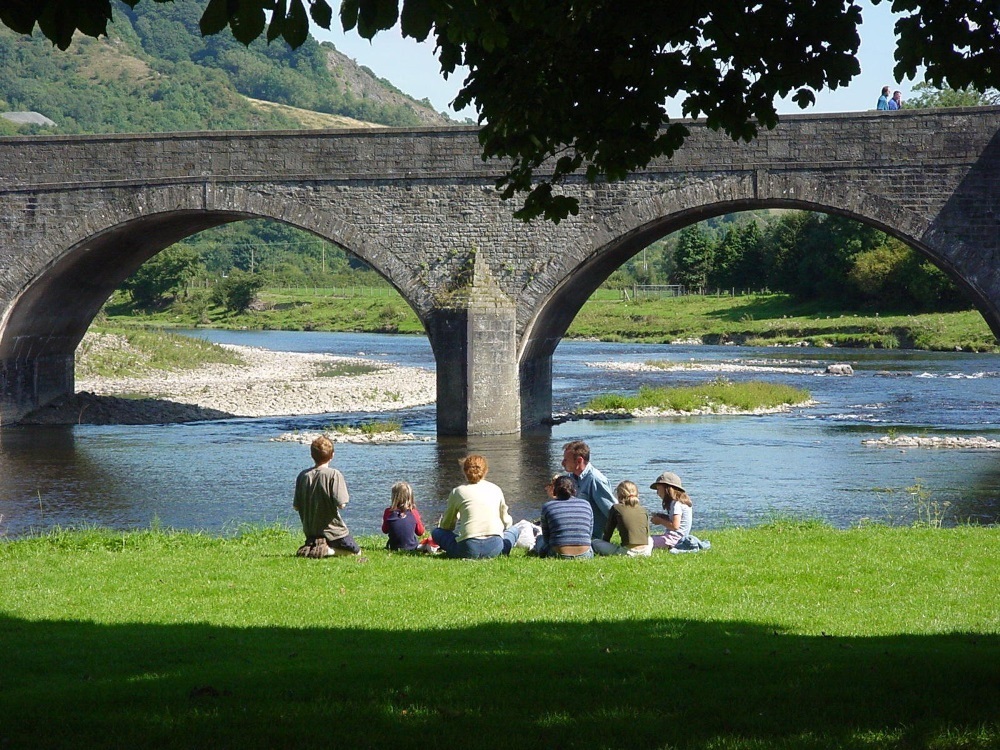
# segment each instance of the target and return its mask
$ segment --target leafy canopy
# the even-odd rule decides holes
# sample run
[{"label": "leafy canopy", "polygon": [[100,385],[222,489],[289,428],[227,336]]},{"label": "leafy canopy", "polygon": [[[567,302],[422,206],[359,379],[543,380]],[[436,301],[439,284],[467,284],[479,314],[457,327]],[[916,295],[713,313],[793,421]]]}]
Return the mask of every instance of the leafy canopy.
[{"label": "leafy canopy", "polygon": [[[507,172],[497,183],[505,198],[526,192],[521,219],[542,215],[556,222],[579,210],[576,201],[553,190],[558,183],[573,174],[615,180],[680,147],[688,133],[683,125],[669,122],[665,101],[676,97],[685,116],[705,118],[708,126],[747,141],[761,128],[773,128],[778,120],[774,99],[788,95],[803,108],[815,102],[815,92],[847,85],[860,71],[857,56],[862,9],[851,0],[703,0],[697,3],[674,3],[657,0],[499,0],[341,0],[340,19],[345,30],[357,29],[366,39],[400,22],[403,34],[420,41],[433,38],[443,74],[450,75],[462,64],[470,70],[454,104],[460,108],[473,103],[478,109],[483,157],[507,158]],[[922,67],[927,81],[936,86],[985,90],[995,87],[1000,70],[1000,30],[996,3],[973,0],[872,0],[890,3],[898,19],[895,77],[913,79]],[[199,26],[204,35],[227,29],[245,45],[262,36],[297,46],[307,39],[310,21],[329,29],[334,14],[329,0],[209,0]],[[75,30],[94,36],[104,33],[112,12],[111,0],[0,0],[0,23],[27,34],[36,26],[60,48],[68,48]],[[133,8],[140,0],[123,0]]]}]

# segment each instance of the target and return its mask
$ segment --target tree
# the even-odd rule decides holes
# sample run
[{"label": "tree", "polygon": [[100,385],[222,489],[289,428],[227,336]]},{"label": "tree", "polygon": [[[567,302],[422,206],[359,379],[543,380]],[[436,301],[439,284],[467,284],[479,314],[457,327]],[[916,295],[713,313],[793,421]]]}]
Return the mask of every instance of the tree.
[{"label": "tree", "polygon": [[712,271],[714,250],[712,239],[699,223],[686,227],[681,231],[676,250],[673,257],[675,266],[672,276],[674,282],[690,288],[704,288]]},{"label": "tree", "polygon": [[185,283],[193,277],[198,267],[199,259],[197,252],[190,248],[180,245],[174,245],[155,256],[144,264],[130,277],[121,286],[130,292],[134,305],[140,308],[149,308],[158,304],[183,287]]},{"label": "tree", "polygon": [[[554,186],[579,171],[589,180],[617,180],[659,156],[671,156],[689,134],[682,124],[669,122],[665,102],[676,97],[685,116],[704,116],[709,127],[749,141],[759,129],[777,125],[776,97],[790,96],[803,109],[813,103],[817,91],[845,86],[861,71],[857,58],[861,9],[853,0],[706,0],[696,3],[635,0],[626,9],[616,0],[341,0],[340,23],[367,38],[400,22],[403,34],[420,41],[433,37],[443,74],[450,75],[462,64],[470,69],[454,105],[476,105],[481,125],[480,140],[484,156],[509,159],[507,172],[497,181],[504,197],[527,193],[518,217],[544,216],[556,222],[579,209],[575,199],[557,193]],[[871,0],[890,3],[898,14],[895,77],[913,79],[920,69],[931,85],[984,90],[996,86],[1000,72],[1000,28],[996,4],[970,0]],[[308,39],[309,19],[328,29],[334,16],[329,0],[209,0],[199,25],[203,35],[228,29],[245,45],[264,35],[269,42],[282,38],[294,48]],[[0,2],[0,22],[21,33],[30,34],[36,26],[60,48],[68,48],[76,30],[95,37],[104,33],[113,8],[108,0],[39,0],[31,2]],[[124,0],[133,8],[140,0]]]},{"label": "tree", "polygon": [[736,237],[732,240],[734,244],[733,257],[729,258],[730,252],[726,251],[728,263],[726,270],[726,279],[720,279],[719,287],[735,287],[747,289],[761,289],[768,284],[763,272],[766,267],[764,252],[763,235],[759,221],[754,219],[744,223],[736,231]]},{"label": "tree", "polygon": [[917,97],[909,99],[906,103],[906,108],[971,107],[997,104],[1000,100],[1000,92],[995,89],[984,91],[969,87],[963,89],[941,88],[923,82],[914,86],[913,90],[920,93]]},{"label": "tree", "polygon": [[234,269],[230,274],[212,289],[212,301],[231,312],[241,313],[247,310],[253,302],[257,293],[264,285],[265,281],[262,276]]}]

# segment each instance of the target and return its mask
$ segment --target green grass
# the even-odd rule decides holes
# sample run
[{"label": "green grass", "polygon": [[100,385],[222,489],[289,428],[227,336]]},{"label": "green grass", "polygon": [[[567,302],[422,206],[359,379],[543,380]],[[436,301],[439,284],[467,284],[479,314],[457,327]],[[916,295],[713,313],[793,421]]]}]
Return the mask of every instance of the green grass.
[{"label": "green grass", "polygon": [[1000,678],[1000,533],[996,528],[862,528],[838,532],[820,524],[777,521],[765,527],[704,532],[714,549],[702,553],[564,563],[523,557],[472,563],[382,552],[382,538],[362,539],[369,561],[295,559],[298,536],[278,528],[254,529],[226,539],[188,533],[80,531],[0,543],[0,643],[5,644],[0,681],[0,743],[5,747],[289,747],[318,740],[342,747],[581,748],[994,748],[1000,745],[997,693]]},{"label": "green grass", "polygon": [[91,331],[97,336],[86,339],[77,349],[76,378],[97,376],[114,377],[142,376],[153,370],[173,371],[191,369],[210,363],[242,364],[243,360],[236,352],[211,342],[170,333],[157,329],[96,327]]},{"label": "green grass", "polygon": [[368,290],[370,294],[340,296],[338,290],[308,289],[264,289],[260,295],[265,309],[236,314],[212,305],[205,300],[194,302],[178,302],[163,310],[149,313],[131,312],[126,304],[114,303],[105,308],[107,319],[117,325],[155,325],[167,327],[208,327],[226,329],[375,332],[380,333],[425,333],[417,316],[401,297],[389,287],[376,287]]},{"label": "green grass", "polygon": [[347,424],[333,424],[329,425],[328,429],[333,432],[344,434],[355,434],[372,435],[384,433],[392,433],[401,431],[402,425],[400,422],[392,420],[378,420],[376,421],[365,421],[355,425]]},{"label": "green grass", "polygon": [[606,295],[595,295],[584,306],[570,327],[568,336],[661,343],[694,338],[710,344],[731,343],[750,345],[785,345],[803,342],[818,346],[830,345],[869,348],[909,348],[933,350],[998,351],[997,341],[979,313],[975,311],[917,314],[881,312],[860,312],[817,302],[799,303],[782,293],[739,296],[688,296],[626,302]]},{"label": "green grass", "polygon": [[383,369],[379,366],[360,363],[348,362],[337,362],[325,366],[316,373],[316,377],[329,377],[356,376],[365,375],[377,372]]},{"label": "green grass", "polygon": [[633,396],[618,394],[601,394],[582,406],[582,411],[633,410],[651,408],[689,412],[699,410],[721,411],[727,409],[750,411],[804,403],[810,399],[809,391],[785,385],[758,381],[732,382],[725,378],[718,378],[710,383],[695,386],[664,388],[641,386],[637,394]]},{"label": "green grass", "polygon": [[[686,296],[623,302],[620,292],[600,288],[580,311],[568,330],[568,337],[586,337],[609,341],[638,341],[656,343],[695,338],[711,344],[731,342],[750,345],[795,344],[804,341],[811,344],[873,348],[909,348],[933,350],[998,351],[997,341],[978,311],[918,314],[848,310],[826,303],[800,303],[783,294],[757,294],[738,297],[720,296]],[[202,304],[180,302],[163,311],[147,315],[127,314],[127,306],[111,304],[107,307],[108,319],[118,325],[151,324],[167,326],[296,330],[425,333],[415,314],[394,291],[384,286],[363,290],[300,290],[268,289],[261,292],[266,310],[236,315]]]}]

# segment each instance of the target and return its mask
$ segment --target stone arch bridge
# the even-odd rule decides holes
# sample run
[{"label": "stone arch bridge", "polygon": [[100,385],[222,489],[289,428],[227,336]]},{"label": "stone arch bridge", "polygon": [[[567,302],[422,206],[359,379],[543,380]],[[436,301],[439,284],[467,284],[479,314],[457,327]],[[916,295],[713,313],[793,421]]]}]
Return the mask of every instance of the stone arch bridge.
[{"label": "stone arch bridge", "polygon": [[683,150],[615,184],[569,184],[568,191],[580,198],[580,214],[558,224],[517,222],[492,188],[500,167],[480,160],[475,128],[302,132],[208,133],[0,138],[0,419],[5,424],[73,389],[73,352],[101,305],[128,275],[160,250],[193,233],[228,222],[259,217],[286,222],[335,243],[370,264],[398,290],[423,321],[437,361],[438,430],[443,434],[503,434],[537,425],[551,414],[551,361],[558,342],[584,302],[612,271],[650,242],[681,227],[722,213],[769,207],[810,209],[853,217],[891,233],[926,255],[964,288],[996,334],[1000,332],[1000,107],[787,117],[749,144],[735,142],[695,121]]}]

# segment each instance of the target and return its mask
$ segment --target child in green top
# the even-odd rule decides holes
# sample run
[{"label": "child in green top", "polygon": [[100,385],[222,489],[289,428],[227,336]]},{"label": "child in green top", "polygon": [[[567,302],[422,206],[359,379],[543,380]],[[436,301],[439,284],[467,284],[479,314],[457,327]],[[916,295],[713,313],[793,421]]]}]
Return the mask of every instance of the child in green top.
[{"label": "child in green top", "polygon": [[[609,511],[608,519],[603,532],[602,538],[593,540],[592,545],[595,552],[600,555],[609,555],[650,556],[652,549],[652,542],[649,535],[649,515],[639,501],[637,485],[627,480],[619,483],[615,491],[617,501]],[[621,544],[614,544],[610,541],[616,529],[619,534]]]}]

